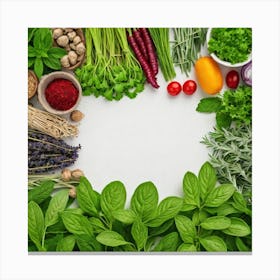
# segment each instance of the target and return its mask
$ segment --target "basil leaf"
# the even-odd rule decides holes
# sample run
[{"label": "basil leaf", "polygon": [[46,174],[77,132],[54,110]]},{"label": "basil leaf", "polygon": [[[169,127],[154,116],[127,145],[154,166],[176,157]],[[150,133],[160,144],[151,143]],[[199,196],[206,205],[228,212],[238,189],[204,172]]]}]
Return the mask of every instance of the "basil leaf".
[{"label": "basil leaf", "polygon": [[240,237],[236,237],[235,242],[236,245],[238,249],[238,251],[242,251],[245,252],[243,251],[247,252],[251,250],[250,249],[243,241]]},{"label": "basil leaf", "polygon": [[228,228],[231,224],[231,219],[223,216],[213,216],[215,217],[210,217],[206,219],[201,223],[201,227],[208,230],[220,230]]},{"label": "basil leaf", "polygon": [[44,217],[41,209],[37,203],[33,201],[32,201],[28,203],[28,233],[30,238],[34,243],[40,252],[42,249],[41,244],[44,233]]},{"label": "basil leaf", "polygon": [[199,207],[200,205],[200,198],[198,182],[196,175],[191,172],[187,172],[184,177],[183,182],[183,190],[185,195],[184,199],[187,204],[195,205]]},{"label": "basil leaf", "polygon": [[251,232],[251,230],[249,226],[245,221],[240,218],[234,217],[232,217],[231,220],[231,224],[227,229],[223,230],[224,233],[229,235],[242,237],[245,236],[249,235]]},{"label": "basil leaf", "polygon": [[121,210],[117,210],[112,213],[114,218],[119,221],[125,224],[132,224],[136,219],[136,215],[133,210],[127,209],[128,210],[119,209]]},{"label": "basil leaf", "polygon": [[201,99],[196,109],[196,111],[200,112],[204,112],[211,113],[218,112],[221,107],[221,99],[218,97],[208,97],[210,98],[205,98]]},{"label": "basil leaf", "polygon": [[39,79],[40,79],[43,73],[43,63],[41,58],[36,57],[34,64],[34,71],[38,78]]},{"label": "basil leaf", "polygon": [[45,226],[47,227],[52,225],[58,222],[59,218],[59,213],[61,213],[66,207],[69,197],[69,195],[68,190],[60,190],[54,195],[50,201],[50,202],[45,215]]},{"label": "basil leaf", "polygon": [[154,217],[158,202],[158,192],[155,186],[152,182],[146,182],[139,185],[134,192],[131,199],[131,208],[144,222]]},{"label": "basil leaf", "polygon": [[93,217],[91,217],[88,219],[91,225],[92,225],[93,231],[95,233],[99,233],[107,229],[103,223],[99,218]]},{"label": "basil leaf", "polygon": [[229,114],[224,112],[217,112],[216,115],[216,120],[217,126],[220,128],[224,128],[222,127],[226,128],[230,127],[230,125],[232,121],[232,120]]},{"label": "basil leaf", "polygon": [[42,49],[42,39],[41,32],[42,34],[41,28],[37,28],[35,32],[34,31],[33,40],[33,44],[34,48],[39,50]]},{"label": "basil leaf", "polygon": [[247,208],[247,203],[242,194],[236,191],[233,195],[233,199],[234,201],[232,205],[234,208],[241,212],[243,212],[248,215],[250,216],[252,215],[251,210]]},{"label": "basil leaf", "polygon": [[78,204],[83,211],[88,214],[95,216],[97,215],[99,210],[100,210],[100,194],[93,190],[93,189],[90,183],[85,177],[81,177],[80,180],[78,187],[76,188],[77,192],[77,200]]},{"label": "basil leaf", "polygon": [[49,57],[50,56],[54,58],[60,59],[62,57],[67,54],[67,51],[65,49],[57,47],[53,47],[49,49],[47,53]]},{"label": "basil leaf", "polygon": [[191,220],[187,217],[185,216],[179,215],[175,217],[175,223],[178,231],[182,240],[186,243],[193,243],[194,239],[196,235],[196,230],[195,226]]},{"label": "basil leaf", "polygon": [[32,40],[35,32],[36,32],[37,28],[28,28],[28,43]]},{"label": "basil leaf", "polygon": [[234,186],[230,184],[224,184],[215,188],[210,192],[205,201],[205,206],[212,207],[217,207],[221,205],[227,201],[233,194],[235,191],[236,190]]},{"label": "basil leaf", "polygon": [[198,181],[200,192],[200,196],[202,201],[204,201],[208,193],[215,187],[217,180],[216,174],[215,170],[209,162],[205,162],[200,169],[198,176]]},{"label": "basil leaf", "polygon": [[48,57],[43,57],[42,59],[44,64],[51,69],[56,70],[60,70],[62,68],[60,60],[54,57],[50,56]]},{"label": "basil leaf", "polygon": [[199,239],[200,244],[209,252],[223,252],[227,251],[227,247],[225,243],[222,238],[213,235],[213,236],[202,237],[200,238]]},{"label": "basil leaf", "polygon": [[81,235],[75,235],[76,242],[78,247],[80,251],[86,252],[90,252],[94,251],[98,252],[101,251],[105,251],[105,250],[104,246],[97,241],[95,236]]},{"label": "basil leaf", "polygon": [[28,61],[28,68],[30,68],[35,62],[35,58],[30,58],[29,56]]},{"label": "basil leaf", "polygon": [[53,181],[49,180],[43,182],[37,187],[28,191],[28,202],[33,201],[34,201],[39,204],[41,203],[50,196],[54,188],[55,183]]},{"label": "basil leaf", "polygon": [[137,246],[138,251],[139,251],[144,248],[148,238],[148,229],[140,219],[136,219],[132,225],[131,232],[131,234]]},{"label": "basil leaf", "polygon": [[227,202],[221,205],[216,209],[217,215],[221,216],[225,216],[236,213],[237,213],[241,212],[239,211],[232,206],[231,203]]},{"label": "basil leaf", "polygon": [[122,209],[124,208],[126,199],[126,191],[124,186],[122,182],[118,181],[114,181],[114,182],[109,183],[102,191],[100,200],[101,208],[104,213],[109,219],[109,220],[113,220],[113,216],[112,213],[117,210]]},{"label": "basil leaf", "polygon": [[185,212],[190,211],[196,208],[198,206],[187,204],[189,203],[185,201],[185,200],[184,198],[183,203],[181,209],[181,211]]},{"label": "basil leaf", "polygon": [[36,57],[36,53],[34,48],[32,46],[28,45],[28,58],[32,58]]},{"label": "basil leaf", "polygon": [[107,230],[109,231],[104,231],[97,235],[96,240],[102,244],[107,246],[114,247],[128,244],[132,244],[129,242],[125,241],[123,237],[118,233],[114,231],[111,231]]},{"label": "basil leaf", "polygon": [[162,224],[161,226],[157,227],[149,228],[149,238],[154,236],[156,237],[170,229],[174,224],[174,219],[171,219],[167,221]]},{"label": "basil leaf", "polygon": [[196,252],[197,250],[196,246],[193,244],[187,243],[183,243],[178,247],[177,251],[180,252]]},{"label": "basil leaf", "polygon": [[61,252],[69,252],[73,251],[76,241],[75,236],[73,235],[69,235],[59,240],[59,242],[57,244],[56,251]]},{"label": "basil leaf", "polygon": [[155,247],[153,250],[153,251],[160,252],[158,251],[169,252],[175,252],[177,249],[179,241],[179,236],[177,232],[172,232],[163,237]]},{"label": "basil leaf", "polygon": [[181,198],[173,196],[169,196],[171,197],[167,197],[160,202],[156,211],[156,217],[148,222],[147,225],[151,227],[157,227],[164,223],[164,222],[173,218],[178,214],[181,209],[183,204],[183,200]]},{"label": "basil leaf", "polygon": [[61,217],[64,224],[67,230],[71,233],[77,235],[85,235],[90,237],[93,235],[93,231],[92,226],[88,219],[84,216],[79,214],[75,214],[70,212],[68,212],[65,211],[61,213]]},{"label": "basil leaf", "polygon": [[57,245],[59,241],[63,239],[63,234],[61,233],[58,234],[49,236],[45,239],[44,244],[44,245],[46,249],[46,251],[51,252],[55,252],[56,250]]}]

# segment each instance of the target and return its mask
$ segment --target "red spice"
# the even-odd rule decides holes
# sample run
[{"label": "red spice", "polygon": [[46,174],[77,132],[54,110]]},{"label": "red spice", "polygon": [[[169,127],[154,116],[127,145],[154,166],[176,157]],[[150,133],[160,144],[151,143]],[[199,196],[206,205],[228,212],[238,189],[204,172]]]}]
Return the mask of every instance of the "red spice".
[{"label": "red spice", "polygon": [[61,110],[64,111],[69,109],[73,107],[76,103],[77,102],[79,93],[77,88],[76,88],[72,82],[66,79],[58,78],[60,79],[55,79],[50,83],[48,85],[45,91],[45,96],[47,101],[51,107],[57,110]]}]

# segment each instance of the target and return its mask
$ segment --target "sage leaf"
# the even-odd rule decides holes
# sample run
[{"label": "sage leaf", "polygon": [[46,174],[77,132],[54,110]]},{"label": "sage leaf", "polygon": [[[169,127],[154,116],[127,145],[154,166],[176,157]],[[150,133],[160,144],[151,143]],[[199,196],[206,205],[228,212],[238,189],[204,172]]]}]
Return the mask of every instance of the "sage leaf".
[{"label": "sage leaf", "polygon": [[133,210],[129,209],[123,210],[125,209],[119,209],[121,210],[117,210],[112,213],[113,217],[117,220],[125,224],[131,224],[135,221],[137,216],[136,215]]},{"label": "sage leaf", "polygon": [[222,101],[221,103],[221,98],[217,97],[208,97],[210,98],[205,98],[201,99],[198,105],[197,106],[196,111],[201,112],[211,113],[218,112],[221,107]]},{"label": "sage leaf", "polygon": [[40,204],[46,199],[50,196],[54,188],[54,182],[50,180],[46,180],[48,181],[44,181],[37,187],[28,191],[28,202],[33,201],[37,203],[38,204]]},{"label": "sage leaf", "polygon": [[200,192],[200,196],[202,201],[204,201],[208,193],[215,187],[217,179],[215,170],[209,162],[205,162],[200,169],[198,176],[198,181]]},{"label": "sage leaf", "polygon": [[118,233],[114,231],[111,231],[107,230],[109,231],[104,231],[97,235],[96,240],[100,243],[107,246],[114,247],[128,244],[132,244],[129,242],[125,241],[123,237]]},{"label": "sage leaf", "polygon": [[160,252],[158,251],[169,252],[176,252],[177,250],[178,245],[179,241],[179,236],[177,232],[172,232],[168,234],[161,239],[160,240],[158,244],[157,244],[153,250],[153,251]]},{"label": "sage leaf", "polygon": [[227,247],[225,243],[222,238],[213,235],[213,236],[202,237],[200,238],[199,239],[200,244],[209,252],[225,252],[227,251]]},{"label": "sage leaf", "polygon": [[157,208],[158,200],[158,192],[155,186],[152,182],[146,182],[139,185],[134,192],[131,199],[131,204],[130,206],[133,211],[144,221],[146,221],[153,218],[155,214]]},{"label": "sage leaf", "polygon": [[196,175],[191,172],[187,172],[184,177],[183,182],[183,190],[185,195],[184,199],[187,204],[195,205],[199,207],[200,205],[200,198],[198,180],[196,176]]},{"label": "sage leaf", "polygon": [[56,193],[55,194],[51,199],[45,215],[45,226],[47,227],[52,225],[58,222],[59,218],[59,213],[61,213],[66,207],[69,197],[69,195],[68,190],[61,190]]},{"label": "sage leaf", "polygon": [[196,252],[197,250],[196,246],[194,244],[188,243],[183,243],[178,247],[177,251],[180,252]]},{"label": "sage leaf", "polygon": [[148,238],[148,229],[146,225],[139,219],[136,219],[132,225],[131,232],[131,234],[137,246],[138,251],[139,251],[144,248],[145,245]]},{"label": "sage leaf", "polygon": [[75,236],[73,235],[69,235],[59,240],[59,242],[57,244],[56,251],[61,252],[69,252],[73,251],[76,241]]},{"label": "sage leaf", "polygon": [[81,177],[80,180],[78,187],[76,188],[77,192],[77,200],[78,204],[83,211],[88,214],[93,216],[97,216],[100,209],[100,194],[93,190],[93,189],[90,183],[85,177]]},{"label": "sage leaf", "polygon": [[34,243],[38,249],[39,250],[41,250],[41,246],[42,240],[44,233],[44,218],[43,213],[41,209],[37,203],[33,201],[32,201],[28,203],[28,233],[30,238]]},{"label": "sage leaf", "polygon": [[221,185],[212,189],[208,196],[206,197],[205,202],[205,206],[212,207],[217,207],[223,204],[224,203],[232,196],[235,191],[236,190],[234,186],[230,184],[225,184]]},{"label": "sage leaf", "polygon": [[180,215],[179,215],[175,217],[175,223],[178,231],[182,240],[186,243],[193,243],[194,239],[196,235],[196,230],[195,226],[192,221],[188,217]]},{"label": "sage leaf", "polygon": [[77,235],[85,235],[90,237],[93,235],[93,231],[91,223],[89,221],[86,217],[82,215],[64,211],[64,212],[61,213],[61,217],[64,224],[67,230],[71,233]]},{"label": "sage leaf", "polygon": [[104,213],[109,220],[113,220],[113,216],[112,213],[117,210],[123,209],[125,205],[126,199],[126,191],[124,186],[122,182],[118,181],[116,181],[109,183],[103,190],[100,199],[101,208]]},{"label": "sage leaf", "polygon": [[231,224],[231,219],[224,216],[213,216],[215,217],[210,217],[206,219],[200,224],[202,228],[209,230],[220,230],[228,228]]},{"label": "sage leaf", "polygon": [[242,237],[245,236],[249,235],[251,232],[250,226],[243,220],[241,218],[233,217],[231,219],[231,224],[227,229],[223,230],[224,233],[229,235]]},{"label": "sage leaf", "polygon": [[148,226],[153,227],[157,227],[159,226],[168,220],[172,219],[173,218],[178,214],[182,207],[183,203],[183,199],[173,196],[169,196],[171,197],[167,197],[160,202],[156,211],[155,218],[151,220],[147,223]]}]

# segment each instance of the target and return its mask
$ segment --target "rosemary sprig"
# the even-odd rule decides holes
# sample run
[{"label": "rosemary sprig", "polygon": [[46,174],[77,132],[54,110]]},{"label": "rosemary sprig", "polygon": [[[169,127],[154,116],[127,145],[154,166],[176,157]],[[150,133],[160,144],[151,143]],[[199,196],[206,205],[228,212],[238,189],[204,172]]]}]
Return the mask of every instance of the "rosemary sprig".
[{"label": "rosemary sprig", "polygon": [[213,131],[208,133],[201,142],[207,146],[212,152],[209,154],[210,162],[217,172],[217,176],[220,183],[232,183],[243,195],[251,203],[252,179],[252,129],[251,125],[244,125],[239,126],[234,126],[230,128],[219,128],[215,127]]}]

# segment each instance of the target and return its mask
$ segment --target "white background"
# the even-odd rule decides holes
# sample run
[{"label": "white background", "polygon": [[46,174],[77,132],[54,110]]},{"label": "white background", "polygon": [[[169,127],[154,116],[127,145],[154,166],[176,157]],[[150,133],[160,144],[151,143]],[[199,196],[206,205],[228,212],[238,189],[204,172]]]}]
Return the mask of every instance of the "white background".
[{"label": "white background", "polygon": [[[279,1],[144,1],[139,2],[133,1],[74,2],[68,1],[1,1],[1,112],[1,177],[0,210],[1,218],[0,249],[0,279],[176,279],[280,279],[279,262],[279,84]],[[27,164],[27,102],[26,97],[27,57],[26,32],[28,26],[62,26],[147,26],[182,27],[247,26],[253,28],[253,150],[253,255],[167,255],[155,256],[145,255],[121,256],[95,255],[63,256],[59,255],[43,256],[28,256],[26,243],[27,233],[27,202],[26,198]],[[117,179],[114,174],[120,174],[120,180],[124,181],[129,189],[135,187],[138,183],[131,180],[136,173],[139,181],[152,180],[157,185],[161,196],[172,195],[174,187],[178,192],[183,174],[187,170],[197,171],[205,156],[204,146],[196,146],[198,158],[193,161],[194,153],[189,157],[191,147],[209,130],[209,118],[194,112],[194,119],[184,122],[189,116],[183,109],[190,110],[196,104],[195,95],[188,100],[183,95],[175,100],[166,100],[167,96],[162,93],[148,100],[146,95],[141,95],[128,104],[139,110],[138,102],[145,102],[144,114],[152,117],[151,124],[138,114],[128,121],[126,117],[130,114],[132,109],[126,111],[125,101],[119,105],[109,104],[110,107],[103,106],[101,101],[94,105],[93,121],[104,126],[93,126],[98,140],[93,140],[93,150],[101,145],[100,134],[107,133],[110,137],[119,136],[119,128],[126,127],[122,135],[137,143],[139,138],[144,139],[145,130],[153,148],[145,142],[146,148],[141,158],[134,162],[138,167],[136,171],[128,164],[135,159],[131,155],[134,151],[133,146],[123,144],[117,152],[114,146],[114,163],[120,156],[123,163],[128,148],[129,157],[125,163],[131,174],[109,162],[110,152],[103,155],[108,158],[107,173],[107,178],[98,178],[101,168],[96,175],[97,187],[102,189],[106,180]],[[104,107],[120,119],[111,119],[116,128],[115,134],[110,125],[106,126]],[[148,151],[155,154],[156,160],[151,160],[146,167],[139,168],[139,164],[146,157],[150,157],[150,153],[144,154]],[[158,132],[163,139],[160,143],[152,128],[157,125],[161,128]],[[90,115],[91,103],[84,104],[86,116]],[[85,170],[95,179],[94,169],[98,167],[93,165],[92,170]],[[101,152],[91,156],[96,156],[96,162],[103,160]],[[81,126],[82,132],[88,131],[86,120]],[[166,166],[158,161],[159,156],[167,159]],[[192,130],[189,137],[186,141],[184,130]],[[164,182],[175,182],[173,187],[164,186]],[[166,178],[159,180],[159,175],[166,172]],[[167,147],[163,152],[160,148],[161,144]],[[154,118],[154,112],[158,113],[159,118]],[[136,129],[133,133],[127,134],[132,129]],[[167,103],[169,111],[165,114]],[[178,166],[173,162],[178,159]],[[165,121],[168,125],[164,131]],[[193,123],[198,124],[193,129]],[[80,157],[81,165],[84,159]]]}]

